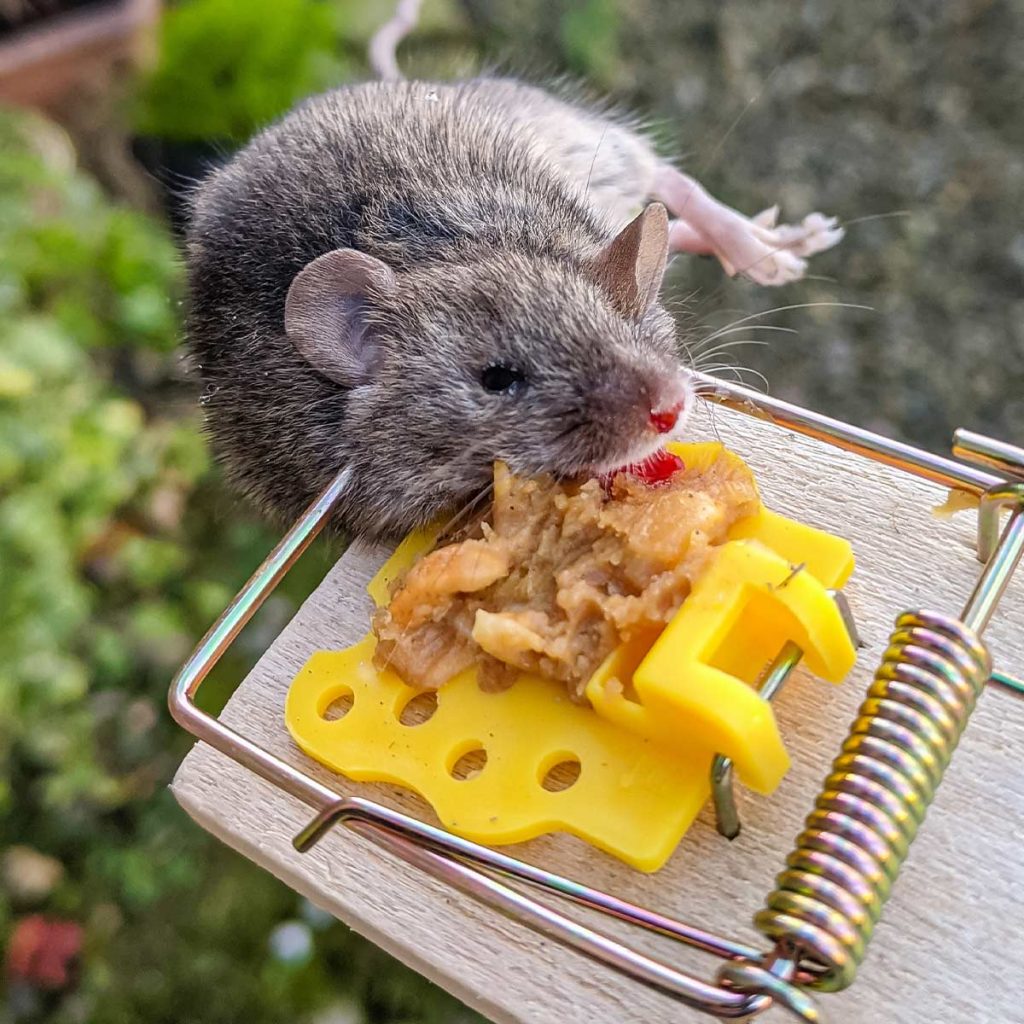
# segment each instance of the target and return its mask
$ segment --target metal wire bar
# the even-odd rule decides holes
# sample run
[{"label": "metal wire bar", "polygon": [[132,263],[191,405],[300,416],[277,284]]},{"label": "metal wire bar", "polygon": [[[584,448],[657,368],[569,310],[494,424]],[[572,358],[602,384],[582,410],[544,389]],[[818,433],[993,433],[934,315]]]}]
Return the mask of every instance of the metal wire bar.
[{"label": "metal wire bar", "polygon": [[[1021,559],[1024,546],[1024,483],[1006,489],[1016,492],[1017,510],[1011,515],[1000,542],[992,553],[966,605],[961,617],[966,625],[980,633],[989,623]],[[999,487],[995,492],[1002,494],[1004,489]]]},{"label": "metal wire bar", "polygon": [[[731,840],[737,837],[742,829],[735,797],[733,765],[732,759],[722,754],[716,754],[712,761],[710,776],[717,831],[724,837]],[[803,657],[803,650],[794,642],[787,642],[773,661],[768,665],[755,684],[755,688],[766,701],[771,701]]]},{"label": "metal wire bar", "polygon": [[168,706],[173,718],[186,730],[295,797],[314,807],[324,806],[337,798],[334,792],[246,738],[196,706],[194,699],[201,684],[240,632],[273,591],[284,576],[322,530],[330,512],[347,486],[351,471],[343,469],[278,543],[206,634],[172,681],[168,697]]},{"label": "metal wire bar", "polygon": [[1015,693],[1024,695],[1024,680],[1018,678],[1003,672],[994,670],[991,675],[989,682],[995,684]]},{"label": "metal wire bar", "polygon": [[384,826],[380,806],[355,799],[338,801],[334,817],[407,862],[536,930],[552,937],[634,979],[668,993],[687,1005],[726,1019],[745,1018],[761,1012],[770,1005],[770,1000],[755,993],[747,994],[729,990],[702,980],[637,951],[493,879],[483,872],[418,840],[417,832],[406,833],[404,827],[394,828],[394,822]]},{"label": "metal wire bar", "polygon": [[952,452],[955,457],[967,460],[978,465],[990,467],[1000,474],[1011,478],[1024,480],[1024,468],[1020,460],[1020,448],[1010,444],[959,427],[954,433]]},{"label": "metal wire bar", "polygon": [[497,875],[549,890],[573,902],[617,919],[622,920],[724,959],[742,960],[759,959],[760,953],[752,947],[732,941],[633,904],[504,854],[492,848],[484,847],[408,816],[359,797],[344,797],[336,799],[319,813],[292,841],[298,851],[307,853],[339,821],[362,820],[387,832],[413,840],[422,847],[486,869]]},{"label": "metal wire bar", "polygon": [[1003,482],[1004,477],[927,452],[905,443],[886,438],[878,434],[706,374],[696,374],[702,396],[736,410],[869,458],[947,487],[979,495],[993,486]]}]

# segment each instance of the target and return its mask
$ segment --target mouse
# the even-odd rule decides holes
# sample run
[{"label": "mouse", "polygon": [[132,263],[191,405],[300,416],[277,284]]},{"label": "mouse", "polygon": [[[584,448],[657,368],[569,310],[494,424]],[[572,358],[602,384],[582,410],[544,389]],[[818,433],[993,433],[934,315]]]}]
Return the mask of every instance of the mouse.
[{"label": "mouse", "polygon": [[[348,537],[395,538],[457,511],[488,488],[497,461],[519,475],[595,476],[657,456],[668,438],[680,436],[696,399],[694,380],[660,291],[667,260],[677,252],[714,256],[726,272],[772,287],[801,278],[809,257],[836,244],[843,234],[835,219],[814,212],[795,225],[779,225],[777,206],[749,218],[714,198],[697,180],[659,157],[637,120],[565,89],[552,90],[497,74],[456,82],[409,81],[397,76],[390,57],[378,80],[347,85],[307,99],[263,131],[193,189],[185,246],[188,348],[201,379],[207,431],[231,484],[274,519],[294,521],[343,469],[347,478],[328,525]],[[391,50],[401,34],[389,23]]]}]

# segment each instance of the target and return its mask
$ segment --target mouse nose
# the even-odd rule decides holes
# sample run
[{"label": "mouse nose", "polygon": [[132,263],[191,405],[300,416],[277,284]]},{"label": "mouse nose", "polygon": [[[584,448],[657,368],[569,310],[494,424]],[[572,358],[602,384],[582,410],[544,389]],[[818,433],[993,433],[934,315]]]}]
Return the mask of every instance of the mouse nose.
[{"label": "mouse nose", "polygon": [[686,412],[693,391],[689,380],[685,373],[660,370],[647,378],[647,393],[649,397],[649,424],[657,434],[667,434],[675,428]]},{"label": "mouse nose", "polygon": [[652,409],[650,413],[650,423],[657,433],[662,434],[668,433],[674,428],[683,409],[685,404],[684,400],[680,399],[667,408],[661,409]]}]

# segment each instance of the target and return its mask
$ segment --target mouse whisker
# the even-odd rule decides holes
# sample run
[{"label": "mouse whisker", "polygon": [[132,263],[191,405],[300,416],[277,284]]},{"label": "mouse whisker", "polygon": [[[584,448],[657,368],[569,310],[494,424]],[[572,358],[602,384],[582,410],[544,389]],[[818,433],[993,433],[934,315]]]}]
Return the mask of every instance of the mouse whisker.
[{"label": "mouse whisker", "polygon": [[586,424],[586,420],[581,419],[571,421],[568,425],[553,438],[553,442],[559,442],[566,439],[576,432],[582,429]]},{"label": "mouse whisker", "polygon": [[862,310],[872,312],[876,312],[875,307],[862,304],[833,301],[817,301],[819,302],[799,303],[780,306],[756,312],[743,317],[727,326],[732,327],[748,323],[759,318],[776,313],[804,309],[830,307]]},{"label": "mouse whisker", "polygon": [[701,173],[705,173],[710,168],[730,137],[736,130],[748,113],[768,90],[773,81],[783,66],[784,61],[780,60],[767,75],[760,88],[747,102],[712,149],[703,165]]},{"label": "mouse whisker", "polygon": [[[726,294],[726,290],[732,278],[724,277],[718,285],[704,295],[698,303],[694,306],[695,313],[700,314],[711,308],[713,303],[719,300]],[[719,314],[730,313],[738,313],[743,311],[737,308],[719,308],[712,311]]]},{"label": "mouse whisker", "polygon": [[441,529],[438,535],[436,545],[440,546],[453,540],[460,530],[469,525],[467,520],[471,520],[482,504],[486,502],[493,494],[493,481],[482,488],[457,510]]},{"label": "mouse whisker", "polygon": [[[713,341],[728,334],[735,333],[743,327],[742,317],[717,326],[707,323],[701,323],[698,328],[705,329],[710,333],[696,339],[692,344],[698,352]],[[797,333],[796,329],[767,324],[749,324],[748,330],[770,330]],[[744,310],[736,308],[723,308],[716,311],[716,314],[741,314],[746,315]],[[694,333],[698,333],[696,327]]]},{"label": "mouse whisker", "polygon": [[684,361],[689,367],[694,367],[695,363],[694,354],[690,344],[682,338],[677,337],[676,342],[678,350]]},{"label": "mouse whisker", "polygon": [[766,346],[770,343],[762,339],[750,338],[744,338],[742,339],[737,339],[727,343],[703,350],[698,349],[695,355],[696,361],[700,362],[723,354],[737,348],[751,345]]},{"label": "mouse whisker", "polygon": [[717,407],[716,403],[710,402],[706,402],[706,404],[710,410],[711,429],[716,439],[719,443],[722,443],[721,433],[718,428],[717,419]]},{"label": "mouse whisker", "polygon": [[715,366],[734,366],[738,364],[738,359],[732,352],[724,352],[719,354],[711,353],[706,357],[699,358],[693,365],[693,369],[698,372],[712,372],[710,367]]},{"label": "mouse whisker", "polygon": [[588,173],[584,193],[589,192],[592,177],[596,162],[601,146],[603,143],[609,127],[609,123],[606,123],[599,138],[590,166]]},{"label": "mouse whisker", "polygon": [[[763,373],[751,367],[747,367],[729,363],[722,363],[702,368],[702,372],[710,375],[719,376],[726,372],[732,375],[737,382],[749,386],[743,374],[748,373],[753,375],[759,379],[766,394],[770,389],[769,382]],[[702,386],[698,384],[697,391],[698,395],[704,395],[712,393],[714,389],[713,385]]]},{"label": "mouse whisker", "polygon": [[738,359],[734,356],[730,354],[723,354],[716,359],[700,360],[694,364],[693,369],[696,374],[715,374],[719,369],[732,368],[739,365]]},{"label": "mouse whisker", "polygon": [[[799,332],[794,328],[764,324],[756,325],[741,325],[737,321],[716,330],[709,335],[698,340],[696,345],[698,349],[719,338],[744,330],[763,330],[795,334]],[[759,342],[766,345],[766,342]]]},{"label": "mouse whisker", "polygon": [[[698,177],[704,175],[712,165],[724,147],[727,141],[736,130],[752,107],[757,103],[768,89],[776,75],[781,69],[784,64],[780,60],[766,77],[760,88],[747,102],[711,150],[698,173]],[[679,208],[672,211],[675,217],[682,218],[695,190],[691,190]]]},{"label": "mouse whisker", "polygon": [[845,228],[849,226],[874,220],[894,218],[909,217],[913,216],[913,211],[909,210],[896,210],[896,211],[867,215],[840,222],[839,226]]},{"label": "mouse whisker", "polygon": [[695,391],[695,396],[702,406],[707,412],[711,430],[716,440],[721,443],[722,439],[717,424],[718,403],[712,400],[708,397],[713,390],[709,387],[703,387],[699,386]]},{"label": "mouse whisker", "polygon": [[714,362],[702,361],[694,367],[701,372],[711,374],[722,368],[732,368],[738,365],[736,357],[729,353],[725,353],[719,357],[719,361]]},{"label": "mouse whisker", "polygon": [[717,368],[717,372],[723,373],[727,372],[731,374],[737,382],[746,386],[751,386],[744,376],[744,374],[750,374],[756,377],[760,382],[763,389],[766,393],[770,390],[770,386],[767,377],[759,371],[751,367],[740,366],[736,365],[725,365]]}]

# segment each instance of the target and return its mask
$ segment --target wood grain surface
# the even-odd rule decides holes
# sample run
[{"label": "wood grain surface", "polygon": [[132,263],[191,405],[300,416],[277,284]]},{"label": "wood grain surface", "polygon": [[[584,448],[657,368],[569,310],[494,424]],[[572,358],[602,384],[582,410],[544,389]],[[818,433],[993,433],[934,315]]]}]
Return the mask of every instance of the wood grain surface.
[{"label": "wood grain surface", "polygon": [[[979,570],[972,549],[976,516],[971,511],[943,521],[931,512],[947,497],[942,488],[722,408],[693,428],[695,437],[722,436],[755,470],[767,506],[849,538],[859,563],[847,590],[865,646],[851,678],[836,688],[798,670],[776,702],[780,726],[795,763],[781,786],[769,799],[740,792],[744,831],[732,844],[717,835],[707,807],[666,867],[647,877],[567,836],[550,836],[509,849],[517,856],[698,925],[763,946],[750,922],[785,858],[877,665],[897,612],[918,607],[958,614]],[[200,824],[371,939],[498,1022],[689,1022],[709,1019],[552,942],[430,879],[340,827],[308,855],[294,853],[290,838],[310,818],[310,810],[201,743],[185,759],[172,785],[178,801]],[[991,685],[982,699],[896,886],[853,987],[821,999],[834,1024],[897,1020],[1006,1024],[1024,1020],[1019,987],[1024,962],[1024,700]],[[357,792],[433,822],[429,809],[416,798],[389,786],[351,783],[320,768],[297,750],[283,725],[283,701],[289,682],[312,651],[344,647],[366,633],[369,602],[363,588],[388,552],[357,545],[346,553],[236,691],[222,717],[239,731],[340,792]],[[988,635],[997,667],[1024,674],[1024,579],[1015,580]],[[599,926],[710,980],[717,961],[601,918]],[[772,1009],[760,1020],[787,1021],[784,1011]]]}]

